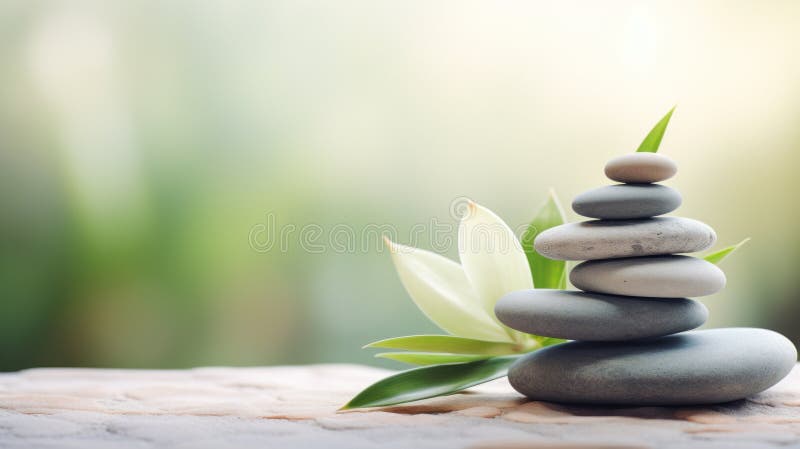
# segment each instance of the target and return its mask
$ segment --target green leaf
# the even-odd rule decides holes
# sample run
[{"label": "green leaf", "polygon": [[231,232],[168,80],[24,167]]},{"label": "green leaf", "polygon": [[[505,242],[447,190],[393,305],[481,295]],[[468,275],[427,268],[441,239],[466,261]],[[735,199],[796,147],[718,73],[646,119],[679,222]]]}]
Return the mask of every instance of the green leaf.
[{"label": "green leaf", "polygon": [[341,410],[369,407],[377,407],[393,405],[439,396],[451,394],[482,383],[505,376],[509,367],[519,356],[502,356],[468,363],[436,365],[414,368],[395,374],[383,379],[368,387],[343,406]]},{"label": "green leaf", "polygon": [[662,139],[675,108],[674,106],[651,130],[642,142],[636,152],[657,152],[659,148]]},{"label": "green leaf", "polygon": [[491,355],[434,353],[418,352],[390,352],[376,354],[375,357],[389,359],[414,365],[431,365],[457,363],[474,362],[472,361],[483,360],[492,357]]},{"label": "green leaf", "polygon": [[735,245],[729,246],[713,253],[707,255],[702,258],[707,261],[716,264],[720,262],[750,240],[749,236],[743,240]]},{"label": "green leaf", "polygon": [[511,343],[478,340],[447,335],[415,335],[385,339],[368,344],[363,348],[376,348],[399,349],[413,351],[458,354],[471,354],[500,355],[513,354],[521,352],[518,345]]},{"label": "green leaf", "polygon": [[542,337],[539,341],[542,347],[545,347],[563,343],[567,341],[568,340],[558,338],[550,337]]},{"label": "green leaf", "polygon": [[566,289],[566,261],[548,259],[536,252],[533,245],[536,236],[545,230],[566,223],[563,210],[554,191],[551,189],[547,200],[537,213],[523,234],[521,241],[524,250],[527,256],[535,288],[554,289]]}]

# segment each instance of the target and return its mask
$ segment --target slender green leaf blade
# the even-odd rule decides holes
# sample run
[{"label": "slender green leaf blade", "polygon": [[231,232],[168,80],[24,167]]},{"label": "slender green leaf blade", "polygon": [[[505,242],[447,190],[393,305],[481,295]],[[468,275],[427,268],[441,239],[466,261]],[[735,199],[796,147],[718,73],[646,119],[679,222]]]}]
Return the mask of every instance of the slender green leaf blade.
[{"label": "slender green leaf blade", "polygon": [[723,249],[707,255],[703,257],[707,261],[716,264],[720,263],[724,259],[750,240],[749,236],[737,244],[723,248]]},{"label": "slender green leaf blade", "polygon": [[567,341],[568,340],[558,338],[550,337],[542,337],[540,341],[539,341],[542,347],[545,347],[563,343]]},{"label": "slender green leaf blade", "polygon": [[375,348],[398,349],[412,351],[442,353],[461,354],[506,355],[520,352],[519,346],[511,343],[503,342],[486,341],[446,335],[414,335],[385,339],[368,344],[363,348]]},{"label": "slender green leaf blade", "polygon": [[491,355],[467,354],[449,354],[437,353],[415,352],[391,352],[375,354],[375,357],[389,359],[414,365],[432,365],[456,363],[463,363],[486,359],[492,357]]},{"label": "slender green leaf blade", "polygon": [[439,396],[451,394],[482,383],[505,376],[509,367],[519,356],[502,356],[468,363],[435,365],[413,368],[393,375],[383,379],[368,387],[343,406],[341,410],[369,407],[377,407],[394,405]]},{"label": "slender green leaf blade", "polygon": [[675,109],[674,106],[651,130],[639,146],[636,152],[657,152],[668,124]]},{"label": "slender green leaf blade", "polygon": [[536,236],[545,230],[565,223],[565,218],[563,210],[554,191],[551,189],[547,200],[537,213],[523,234],[521,241],[524,250],[527,256],[535,288],[554,289],[566,289],[566,261],[548,259],[536,252],[533,244]]}]

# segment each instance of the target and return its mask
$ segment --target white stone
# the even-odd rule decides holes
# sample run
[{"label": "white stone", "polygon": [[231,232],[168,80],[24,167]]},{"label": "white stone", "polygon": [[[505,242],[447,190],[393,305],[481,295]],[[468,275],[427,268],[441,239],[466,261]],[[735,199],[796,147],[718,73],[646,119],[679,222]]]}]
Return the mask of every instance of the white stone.
[{"label": "white stone", "polygon": [[649,219],[627,220],[596,220],[565,224],[545,230],[536,237],[534,243],[536,251],[548,258],[560,260],[588,260],[686,253],[701,251],[712,246],[716,240],[716,235],[712,228],[705,224],[696,220],[679,217],[658,217]]},{"label": "white stone", "polygon": [[661,154],[646,152],[637,152],[624,155],[613,159],[608,162],[605,168],[605,173],[608,178],[615,181],[626,183],[650,183],[663,181],[668,179],[675,175],[677,171],[677,164],[671,159]]},{"label": "white stone", "polygon": [[715,265],[702,259],[687,256],[671,255],[669,256],[659,256],[587,261],[577,265],[570,273],[570,280],[575,287],[585,291],[617,295],[660,298],[673,298],[706,296],[716,293],[724,287],[726,282],[725,274]]}]

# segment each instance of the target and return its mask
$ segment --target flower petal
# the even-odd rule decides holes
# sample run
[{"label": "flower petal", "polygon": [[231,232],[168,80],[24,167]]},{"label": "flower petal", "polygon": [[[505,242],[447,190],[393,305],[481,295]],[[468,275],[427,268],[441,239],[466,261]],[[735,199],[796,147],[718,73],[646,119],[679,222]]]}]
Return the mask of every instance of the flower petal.
[{"label": "flower petal", "polygon": [[462,220],[459,229],[459,249],[461,264],[484,309],[494,318],[494,304],[504,295],[513,291],[533,288],[533,283],[526,255],[516,237],[506,223],[490,210],[470,201],[468,212]]},{"label": "flower petal", "polygon": [[448,333],[459,336],[484,340],[499,341],[509,341],[509,335],[493,318],[482,310],[469,281],[458,264],[440,255],[427,251],[394,243],[387,238],[386,243],[391,252],[396,269],[406,290],[416,304],[428,318]]}]

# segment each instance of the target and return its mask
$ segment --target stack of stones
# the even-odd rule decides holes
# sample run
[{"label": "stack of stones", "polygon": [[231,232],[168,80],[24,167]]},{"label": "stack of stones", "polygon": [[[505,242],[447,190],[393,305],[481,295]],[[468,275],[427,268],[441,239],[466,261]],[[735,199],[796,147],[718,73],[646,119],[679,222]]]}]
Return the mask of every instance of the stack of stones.
[{"label": "stack of stones", "polygon": [[606,176],[623,184],[602,187],[579,195],[571,205],[576,213],[596,220],[561,225],[542,232],[535,240],[535,249],[546,257],[559,260],[583,260],[570,273],[570,282],[581,291],[539,289],[513,292],[501,298],[494,309],[499,320],[513,329],[533,334],[576,341],[548,347],[522,357],[509,371],[509,380],[513,388],[532,399],[558,402],[638,405],[682,405],[717,403],[741,399],[769,388],[788,374],[798,358],[794,345],[782,335],[765,329],[736,328],[690,331],[706,322],[708,311],[702,303],[686,298],[710,295],[724,287],[726,280],[722,270],[702,259],[679,254],[706,250],[717,240],[712,228],[696,220],[677,217],[658,217],[677,209],[683,200],[675,189],[654,183],[669,179],[678,171],[674,161],[656,153],[635,153],[612,159],[606,166]]}]

